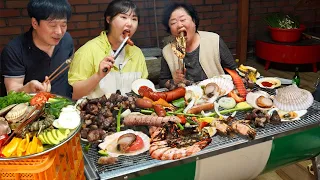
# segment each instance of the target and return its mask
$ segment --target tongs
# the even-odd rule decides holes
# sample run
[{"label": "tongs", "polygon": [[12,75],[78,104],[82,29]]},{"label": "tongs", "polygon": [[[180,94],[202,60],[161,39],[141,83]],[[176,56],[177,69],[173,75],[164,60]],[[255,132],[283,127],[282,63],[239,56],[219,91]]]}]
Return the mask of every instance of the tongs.
[{"label": "tongs", "polygon": [[[122,43],[121,43],[119,47],[116,51],[113,56],[114,60],[116,60],[116,59],[119,55],[121,51],[122,51],[126,44],[129,38],[129,36],[126,36]],[[109,70],[106,68],[102,70],[104,71],[102,72],[106,72]]]}]

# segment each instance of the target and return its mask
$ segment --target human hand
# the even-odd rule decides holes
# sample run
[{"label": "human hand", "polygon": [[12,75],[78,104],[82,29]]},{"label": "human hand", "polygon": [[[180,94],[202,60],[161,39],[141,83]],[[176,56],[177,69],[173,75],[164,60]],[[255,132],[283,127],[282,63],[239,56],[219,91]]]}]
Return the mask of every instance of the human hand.
[{"label": "human hand", "polygon": [[48,77],[49,76],[45,76],[45,79],[43,83],[42,84],[45,90],[43,91],[50,92],[51,90],[51,83]]},{"label": "human hand", "polygon": [[114,60],[115,59],[111,56],[107,57],[106,57],[100,62],[99,66],[98,75],[101,79],[107,74],[110,72],[111,68],[113,68]]},{"label": "human hand", "polygon": [[177,69],[173,78],[173,80],[175,84],[179,84],[179,83],[184,81],[185,77],[184,72],[182,70],[178,69],[178,71]]},{"label": "human hand", "polygon": [[42,91],[46,91],[47,87],[43,87],[45,86],[40,82],[36,80],[33,80],[29,82],[25,85],[24,90],[25,92],[30,93],[37,93]]}]

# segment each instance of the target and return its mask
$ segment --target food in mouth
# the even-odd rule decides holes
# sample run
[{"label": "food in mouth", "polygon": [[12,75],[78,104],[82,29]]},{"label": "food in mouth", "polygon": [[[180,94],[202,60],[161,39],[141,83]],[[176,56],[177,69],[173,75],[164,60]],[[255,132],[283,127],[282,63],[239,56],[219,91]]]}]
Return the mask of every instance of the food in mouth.
[{"label": "food in mouth", "polygon": [[175,39],[175,42],[171,43],[171,47],[174,53],[179,59],[183,59],[185,57],[186,51],[186,36],[185,38],[186,32],[180,32],[179,37],[178,35]]},{"label": "food in mouth", "polygon": [[[124,38],[128,36],[130,37],[130,31],[126,30],[124,31],[123,32],[123,36]],[[127,44],[129,44],[131,46],[135,45],[134,44],[134,43],[130,38],[127,40]]]}]

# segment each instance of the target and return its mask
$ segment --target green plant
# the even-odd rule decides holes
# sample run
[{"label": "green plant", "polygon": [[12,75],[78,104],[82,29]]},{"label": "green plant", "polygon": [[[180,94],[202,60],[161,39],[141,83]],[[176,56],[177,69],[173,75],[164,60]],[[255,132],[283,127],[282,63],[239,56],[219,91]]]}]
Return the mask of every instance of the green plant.
[{"label": "green plant", "polygon": [[300,27],[300,24],[298,18],[295,16],[286,15],[281,13],[275,13],[270,15],[269,15],[264,18],[266,19],[264,19],[269,26],[274,28],[291,29],[295,29]]}]

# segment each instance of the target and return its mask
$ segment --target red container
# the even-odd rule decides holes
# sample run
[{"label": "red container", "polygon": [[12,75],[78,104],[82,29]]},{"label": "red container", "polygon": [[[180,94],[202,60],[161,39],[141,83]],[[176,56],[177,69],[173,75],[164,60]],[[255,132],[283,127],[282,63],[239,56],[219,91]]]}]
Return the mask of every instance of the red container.
[{"label": "red container", "polygon": [[275,28],[268,26],[268,27],[270,31],[271,37],[274,41],[283,42],[295,42],[299,40],[301,36],[302,32],[307,28],[303,25],[300,25],[300,28],[294,29],[289,29]]}]

